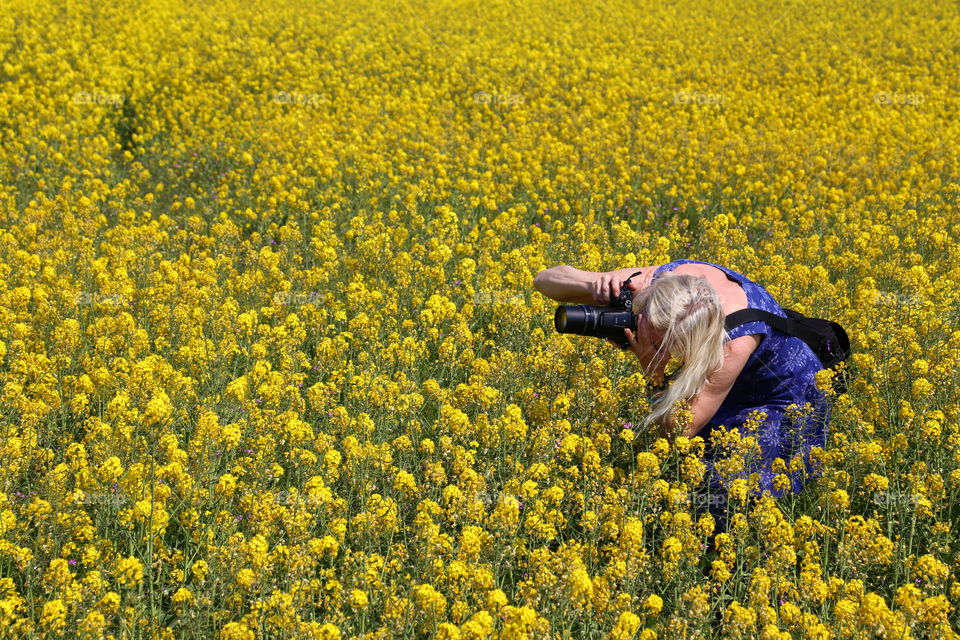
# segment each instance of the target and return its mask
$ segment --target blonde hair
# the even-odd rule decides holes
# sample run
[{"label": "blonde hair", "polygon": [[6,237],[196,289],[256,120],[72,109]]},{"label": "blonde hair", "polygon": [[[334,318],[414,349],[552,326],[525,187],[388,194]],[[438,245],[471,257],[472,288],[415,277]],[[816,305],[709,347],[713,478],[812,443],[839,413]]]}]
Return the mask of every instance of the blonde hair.
[{"label": "blonde hair", "polygon": [[727,338],[724,326],[725,315],[715,289],[703,278],[685,274],[656,278],[633,298],[633,312],[646,315],[651,329],[664,334],[659,347],[646,372],[649,378],[670,357],[679,360],[681,364],[665,389],[655,394],[651,411],[644,421],[644,427],[663,422],[672,415],[678,401],[692,399],[721,367]]}]

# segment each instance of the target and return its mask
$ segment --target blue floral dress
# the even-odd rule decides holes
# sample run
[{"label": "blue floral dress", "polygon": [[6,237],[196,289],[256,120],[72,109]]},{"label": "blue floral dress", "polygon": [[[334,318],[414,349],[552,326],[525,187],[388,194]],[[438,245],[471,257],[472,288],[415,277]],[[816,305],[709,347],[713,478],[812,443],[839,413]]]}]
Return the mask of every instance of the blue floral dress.
[{"label": "blue floral dress", "polygon": [[[759,473],[759,489],[754,495],[767,491],[776,498],[790,492],[798,493],[809,479],[819,475],[818,465],[810,456],[811,446],[825,448],[830,409],[828,398],[815,384],[815,374],[823,368],[819,359],[803,340],[783,333],[760,321],[745,323],[726,333],[730,339],[753,334],[762,335],[760,344],[752,353],[729,393],[714,416],[697,435],[702,436],[706,443],[704,462],[707,467],[706,479],[695,495],[697,506],[707,506],[716,519],[718,532],[726,529],[726,491],[731,481],[737,478],[749,479],[751,473]],[[782,308],[765,288],[733,270],[709,262],[681,259],[660,266],[654,273],[654,278],[682,264],[692,263],[710,265],[723,271],[729,279],[740,284],[746,294],[748,306],[786,317]],[[760,450],[759,455],[745,455],[742,451],[734,455],[745,456],[745,470],[734,474],[717,463],[733,454],[710,435],[721,426],[756,437]],[[789,484],[774,481],[778,473],[770,467],[776,458],[781,458],[788,468],[782,472],[789,480]],[[801,456],[803,468],[788,469],[794,456]]]}]

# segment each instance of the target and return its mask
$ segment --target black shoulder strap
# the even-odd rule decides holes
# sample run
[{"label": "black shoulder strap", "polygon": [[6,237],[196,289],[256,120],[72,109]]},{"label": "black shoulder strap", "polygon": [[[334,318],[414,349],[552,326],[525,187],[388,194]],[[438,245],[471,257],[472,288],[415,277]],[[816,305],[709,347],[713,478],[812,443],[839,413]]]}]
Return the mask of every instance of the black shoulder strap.
[{"label": "black shoulder strap", "polygon": [[761,321],[786,334],[800,338],[812,346],[821,342],[821,337],[817,333],[788,317],[782,317],[760,309],[747,308],[728,314],[725,318],[725,329],[729,331],[747,322]]}]

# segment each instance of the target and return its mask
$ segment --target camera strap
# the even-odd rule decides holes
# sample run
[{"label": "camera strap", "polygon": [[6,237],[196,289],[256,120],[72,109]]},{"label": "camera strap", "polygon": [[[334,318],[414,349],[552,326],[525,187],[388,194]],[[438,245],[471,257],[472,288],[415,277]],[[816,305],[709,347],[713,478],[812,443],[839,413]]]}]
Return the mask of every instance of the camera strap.
[{"label": "camera strap", "polygon": [[763,322],[785,334],[799,338],[810,346],[826,369],[849,357],[851,352],[849,339],[843,327],[835,322],[817,318],[810,318],[791,309],[784,308],[785,318],[760,309],[747,308],[731,313],[725,317],[725,329],[729,331],[745,323],[757,321]]},{"label": "camera strap", "polygon": [[746,308],[730,314],[725,317],[725,329],[729,331],[743,324],[755,321],[761,321],[788,335],[800,338],[812,346],[817,344],[821,338],[816,332],[788,317],[782,317],[761,309],[751,308]]}]

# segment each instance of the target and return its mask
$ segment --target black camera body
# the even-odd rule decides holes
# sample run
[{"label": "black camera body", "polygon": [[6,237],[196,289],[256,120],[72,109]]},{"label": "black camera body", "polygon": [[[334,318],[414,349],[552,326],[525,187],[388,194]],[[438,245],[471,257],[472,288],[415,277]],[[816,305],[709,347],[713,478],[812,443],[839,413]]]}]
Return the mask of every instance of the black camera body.
[{"label": "black camera body", "polygon": [[607,306],[585,305],[561,305],[555,310],[554,323],[557,333],[567,333],[609,339],[623,349],[630,348],[623,329],[628,328],[635,331],[637,315],[632,312],[632,293],[627,286],[630,281],[629,277],[622,285],[617,297]]}]

